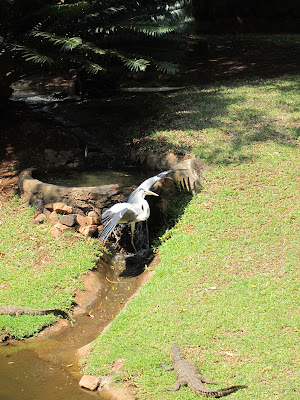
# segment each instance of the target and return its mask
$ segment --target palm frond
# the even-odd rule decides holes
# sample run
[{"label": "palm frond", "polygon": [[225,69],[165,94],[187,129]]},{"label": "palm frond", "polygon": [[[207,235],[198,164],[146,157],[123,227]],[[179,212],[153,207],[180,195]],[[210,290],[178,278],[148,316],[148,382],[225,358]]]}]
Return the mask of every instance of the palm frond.
[{"label": "palm frond", "polygon": [[157,61],[156,60],[155,65],[157,69],[158,70],[164,73],[170,74],[174,74],[178,72],[179,69],[178,64],[173,63],[164,61],[159,62]]},{"label": "palm frond", "polygon": [[145,71],[146,67],[150,64],[150,61],[143,59],[131,59],[127,58],[126,60],[124,57],[123,61],[126,67],[133,71],[137,72],[140,71]]},{"label": "palm frond", "polygon": [[82,13],[87,12],[89,5],[87,1],[79,1],[75,3],[57,4],[46,5],[42,11],[40,13],[45,14],[50,17],[59,20],[63,19],[64,20],[69,20],[74,18],[75,17],[82,15]]},{"label": "palm frond", "polygon": [[121,11],[126,11],[126,7],[125,6],[122,6],[118,7],[109,7],[105,9],[105,13],[108,14],[115,14]]},{"label": "palm frond", "polygon": [[75,49],[77,47],[82,45],[82,39],[79,37],[60,37],[47,32],[33,31],[33,36],[37,37],[41,37],[48,40],[54,44],[55,45],[61,46],[61,50],[64,51],[71,51]]},{"label": "palm frond", "polygon": [[150,61],[146,59],[142,58],[130,58],[121,54],[116,50],[112,51],[111,50],[111,54],[121,59],[125,66],[131,70],[136,72],[141,71],[145,71],[145,70],[150,63]]},{"label": "palm frond", "polygon": [[31,61],[35,63],[43,65],[46,64],[50,64],[54,63],[54,60],[48,56],[47,56],[43,54],[39,53],[35,50],[25,46],[23,45],[15,44],[10,46],[12,51],[21,52],[22,54],[22,58],[24,58],[26,62],[27,61]]},{"label": "palm frond", "polygon": [[99,47],[92,43],[88,42],[84,43],[83,42],[81,46],[80,47],[81,49],[90,51],[95,54],[98,55],[104,55],[108,53],[108,50],[99,48]]},{"label": "palm frond", "polygon": [[86,61],[82,66],[87,72],[92,74],[96,74],[100,72],[104,72],[105,70],[104,68],[99,65],[99,64],[88,61]]},{"label": "palm frond", "polygon": [[166,21],[163,23],[160,21],[146,22],[141,22],[133,24],[125,24],[121,27],[125,28],[130,29],[136,32],[142,33],[146,35],[157,37],[163,36],[170,33],[174,32],[178,32],[182,31],[187,28],[187,24],[194,20],[191,18],[185,18],[184,20],[178,21]]}]

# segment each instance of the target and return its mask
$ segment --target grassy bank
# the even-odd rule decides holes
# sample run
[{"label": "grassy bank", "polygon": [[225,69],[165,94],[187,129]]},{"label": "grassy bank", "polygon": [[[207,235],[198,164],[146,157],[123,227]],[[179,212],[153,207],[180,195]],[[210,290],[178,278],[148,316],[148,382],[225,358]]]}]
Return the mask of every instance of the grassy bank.
[{"label": "grassy bank", "polygon": [[[37,226],[32,223],[32,219],[34,210],[25,208],[17,199],[11,197],[10,199],[0,200],[0,305],[12,304],[36,308],[57,308],[67,311],[71,309],[76,289],[82,287],[81,275],[93,268],[97,251],[95,243],[91,240],[86,240],[69,235],[64,235],[58,238],[54,238],[49,235],[49,224]],[[22,315],[17,318],[13,316],[0,315],[0,336],[8,334],[18,339],[34,335],[43,327],[56,321],[57,317],[52,314],[38,316],[28,315]]]},{"label": "grassy bank", "polygon": [[195,396],[186,387],[175,393],[164,391],[164,387],[172,386],[175,380],[172,372],[166,373],[159,365],[159,361],[168,362],[172,343],[176,340],[187,356],[198,364],[204,374],[221,383],[223,387],[233,384],[245,384],[250,387],[233,395],[235,399],[299,399],[299,389],[297,382],[297,345],[299,325],[295,312],[299,299],[297,288],[299,257],[299,154],[297,139],[299,132],[299,77],[286,76],[278,79],[231,83],[175,94],[166,99],[167,112],[175,118],[143,140],[146,147],[188,151],[208,162],[211,167],[206,179],[205,190],[192,199],[181,218],[172,230],[166,234],[159,251],[160,260],[150,281],[142,288],[141,292],[115,320],[107,331],[95,341],[90,357],[84,361],[87,372],[104,374],[108,372],[114,359],[125,358],[125,363],[117,378],[121,382],[134,386],[139,399],[163,400],[172,399],[192,400]]}]

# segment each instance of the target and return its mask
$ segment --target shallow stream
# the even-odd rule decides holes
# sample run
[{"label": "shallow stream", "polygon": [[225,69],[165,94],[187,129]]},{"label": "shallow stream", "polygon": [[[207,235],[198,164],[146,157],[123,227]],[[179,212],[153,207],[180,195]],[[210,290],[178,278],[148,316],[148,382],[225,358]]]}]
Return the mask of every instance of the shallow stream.
[{"label": "shallow stream", "polygon": [[129,278],[119,278],[120,273],[124,270],[125,260],[123,255],[117,255],[107,262],[99,261],[95,276],[101,283],[101,289],[93,303],[89,305],[83,315],[77,317],[74,325],[69,324],[64,326],[62,330],[57,333],[45,330],[42,335],[19,342],[15,341],[0,344],[0,400],[69,400],[108,399],[101,394],[80,389],[78,385],[81,375],[78,365],[79,356],[77,350],[93,341],[120,311],[128,299],[136,292],[144,278],[144,274]]}]

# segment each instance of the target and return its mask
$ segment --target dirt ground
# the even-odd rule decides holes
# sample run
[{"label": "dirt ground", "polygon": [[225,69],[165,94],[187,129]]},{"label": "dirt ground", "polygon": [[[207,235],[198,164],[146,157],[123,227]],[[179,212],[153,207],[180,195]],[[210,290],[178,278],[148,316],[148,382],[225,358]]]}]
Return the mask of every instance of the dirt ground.
[{"label": "dirt ground", "polygon": [[[169,86],[202,87],[207,84],[215,82],[262,77],[268,78],[290,73],[297,73],[300,63],[300,42],[296,40],[287,41],[278,39],[265,41],[261,36],[222,36],[208,37],[197,42],[192,41],[186,58],[182,64],[178,75],[169,77],[149,77],[140,81],[132,81],[132,86],[156,85]],[[74,150],[74,154],[83,153],[85,144],[76,138],[67,128],[56,122],[50,117],[34,111],[22,103],[10,102],[8,108],[2,112],[0,123],[0,193],[12,193],[17,190],[18,174],[25,168],[34,166],[38,167],[44,165],[44,150],[48,148],[58,150]],[[82,115],[90,130],[97,132],[101,128],[102,136],[100,140],[111,153],[115,152],[114,141],[120,137],[114,132],[121,131],[122,135],[138,125],[141,136],[151,125],[151,121],[163,118],[163,108],[164,94],[154,94],[142,96],[123,94],[118,93],[115,97],[98,100],[86,100],[82,102],[54,105],[61,112],[74,119],[80,124]]]}]

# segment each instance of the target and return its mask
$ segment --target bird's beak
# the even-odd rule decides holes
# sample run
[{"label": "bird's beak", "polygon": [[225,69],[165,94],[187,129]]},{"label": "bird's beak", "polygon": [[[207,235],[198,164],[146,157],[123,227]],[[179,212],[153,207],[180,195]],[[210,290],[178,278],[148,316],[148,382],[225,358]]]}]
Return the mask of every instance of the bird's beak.
[{"label": "bird's beak", "polygon": [[146,195],[150,195],[159,196],[158,194],[149,190],[145,190]]}]

